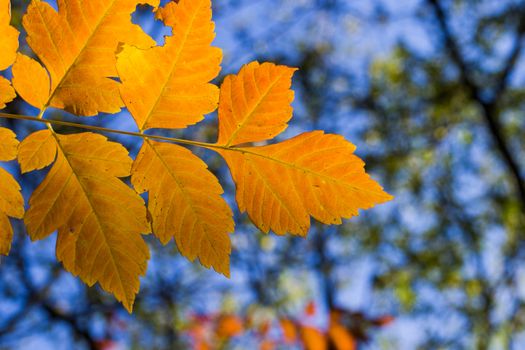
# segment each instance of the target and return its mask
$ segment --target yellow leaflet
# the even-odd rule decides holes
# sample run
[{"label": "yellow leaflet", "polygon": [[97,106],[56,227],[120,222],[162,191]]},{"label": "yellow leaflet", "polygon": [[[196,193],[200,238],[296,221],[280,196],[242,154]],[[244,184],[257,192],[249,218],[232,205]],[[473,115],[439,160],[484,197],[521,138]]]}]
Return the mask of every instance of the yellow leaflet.
[{"label": "yellow leaflet", "polygon": [[296,69],[283,66],[277,66],[271,63],[265,63],[261,65],[256,61],[243,67],[238,75],[231,75],[226,77],[221,87],[220,94],[219,117],[219,137],[217,143],[221,145],[232,146],[244,143],[261,141],[271,139],[286,129],[288,121],[291,119],[293,110],[290,105],[294,98],[294,92],[290,90],[292,76]]},{"label": "yellow leaflet", "polygon": [[217,86],[208,83],[219,74],[222,57],[221,49],[210,46],[215,36],[210,0],[181,0],[177,3],[171,2],[157,12],[167,26],[172,27],[173,35],[166,38],[165,46],[142,50],[127,44],[118,55],[117,68],[122,81],[121,92],[124,102],[141,130],[152,128],[184,128],[203,119],[204,115],[214,111],[217,107],[219,93]]},{"label": "yellow leaflet", "polygon": [[18,53],[16,63],[12,68],[13,74],[13,84],[21,98],[31,105],[37,108],[41,108],[46,105],[50,90],[50,80],[47,72],[37,61],[22,54]]},{"label": "yellow leaflet", "polygon": [[[0,0],[0,71],[5,70],[14,62],[19,43],[18,40],[19,32],[10,25],[11,16],[10,9],[10,0]],[[0,109],[4,108],[5,104],[13,100],[16,96],[16,95],[8,80],[0,76]]]},{"label": "yellow leaflet", "polygon": [[292,115],[291,103],[295,94],[290,89],[292,75],[296,69],[265,63],[261,64],[254,62],[242,68],[238,75],[227,77],[221,87],[219,111],[219,136],[217,144],[225,147],[218,149],[230,168],[237,189],[236,198],[240,210],[247,213],[256,226],[264,232],[273,231],[278,234],[290,233],[305,236],[310,228],[310,216],[326,224],[341,224],[341,219],[358,215],[358,209],[366,209],[393,198],[364,172],[364,163],[353,154],[356,147],[339,135],[326,135],[321,131],[309,132],[283,142],[263,147],[231,147],[239,144],[271,139],[283,131]]},{"label": "yellow leaflet", "polygon": [[229,235],[235,229],[231,209],[221,196],[223,191],[217,179],[207,168],[206,164],[187,149],[173,144],[161,143],[146,140],[133,166],[132,184],[139,193],[149,191],[149,211],[152,217],[154,234],[160,239],[162,243],[166,244],[174,237],[180,252],[191,261],[198,258],[205,267],[212,267],[217,271],[229,277],[229,261],[231,250],[231,245]]},{"label": "yellow leaflet", "polygon": [[9,161],[15,159],[17,155],[18,143],[16,139],[16,135],[10,130],[5,128],[0,128],[0,161]]},{"label": "yellow leaflet", "polygon": [[10,8],[10,0],[0,0],[0,53],[1,51],[0,60],[0,70],[5,70],[14,62],[19,43],[18,44],[18,39],[19,33],[16,29],[10,26],[11,17]]},{"label": "yellow leaflet", "polygon": [[[13,236],[13,232],[12,227],[9,221],[9,217],[22,218],[24,214],[24,204],[19,185],[13,177],[4,169],[0,168],[0,254],[8,255],[10,249]],[[18,142],[14,133],[8,129],[0,128],[0,161],[9,161],[16,157]]]},{"label": "yellow leaflet", "polygon": [[310,224],[310,216],[326,224],[341,224],[341,218],[349,218],[358,214],[358,209],[367,209],[392,198],[373,180],[364,172],[364,163],[353,154],[356,147],[339,135],[324,134],[321,130],[300,135],[287,141],[264,147],[245,147],[238,149],[243,152],[221,150],[220,153],[228,163],[237,188],[236,199],[241,211],[246,211],[253,222],[264,232],[271,230],[278,234],[290,233],[303,236],[307,234]]},{"label": "yellow leaflet", "polygon": [[0,76],[0,109],[1,109],[5,108],[7,103],[11,102],[16,96],[16,94],[9,81],[3,77]]},{"label": "yellow leaflet", "polygon": [[[152,47],[156,43],[136,25],[131,22],[131,15],[139,3],[146,3],[156,7],[160,0],[58,0],[58,13],[47,3],[40,0],[32,0],[23,19],[23,24],[28,36],[26,41],[45,66],[50,77],[50,90],[46,92],[38,86],[38,90],[30,94],[26,89],[24,95],[32,97],[29,103],[46,101],[39,108],[50,106],[63,109],[78,115],[92,116],[101,112],[118,113],[123,105],[118,89],[118,83],[109,77],[117,77],[115,53],[120,43],[125,43],[143,48]],[[18,59],[15,65],[18,72],[26,72],[31,61]],[[19,84],[28,77],[20,77],[14,81],[16,90],[25,88],[32,83],[27,81],[24,87]]]},{"label": "yellow leaflet", "polygon": [[144,202],[137,194],[118,178],[130,176],[131,162],[127,150],[119,144],[107,141],[105,137],[90,133],[86,133],[66,136],[53,134],[49,131],[41,131],[31,135],[23,141],[20,147],[22,169],[36,169],[50,164],[55,159],[53,166],[44,180],[31,196],[29,207],[24,219],[30,237],[34,240],[43,239],[58,229],[57,250],[57,257],[71,273],[78,276],[90,286],[98,281],[103,289],[113,294],[130,312],[139,286],[139,276],[145,274],[150,251],[140,235],[149,231]]}]

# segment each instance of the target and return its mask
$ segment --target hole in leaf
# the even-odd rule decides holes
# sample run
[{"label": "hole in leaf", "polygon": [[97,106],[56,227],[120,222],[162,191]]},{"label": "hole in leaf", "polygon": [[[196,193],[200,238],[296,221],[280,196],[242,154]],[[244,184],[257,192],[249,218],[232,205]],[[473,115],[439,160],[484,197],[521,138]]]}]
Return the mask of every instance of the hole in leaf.
[{"label": "hole in leaf", "polygon": [[121,81],[120,77],[107,77],[110,79],[115,81],[119,83],[121,83]]},{"label": "hole in leaf", "polygon": [[143,30],[145,32],[155,40],[157,44],[161,46],[164,45],[164,36],[168,36],[171,35],[171,28],[164,25],[162,21],[156,19],[153,7],[149,5],[138,5],[135,12],[132,15],[132,22],[140,26]]}]

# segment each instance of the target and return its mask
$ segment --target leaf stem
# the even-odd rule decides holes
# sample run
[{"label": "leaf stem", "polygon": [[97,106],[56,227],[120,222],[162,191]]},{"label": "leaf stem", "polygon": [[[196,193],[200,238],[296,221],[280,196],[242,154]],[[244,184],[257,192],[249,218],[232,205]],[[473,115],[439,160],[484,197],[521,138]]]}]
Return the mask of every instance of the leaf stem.
[{"label": "leaf stem", "polygon": [[35,117],[23,115],[19,115],[4,113],[0,113],[0,118],[23,120],[47,124],[49,128],[53,125],[58,125],[78,128],[88,130],[103,132],[138,137],[145,139],[152,139],[169,142],[188,145],[210,149],[236,150],[235,148],[222,146],[215,144],[188,140],[157,135],[153,135],[108,128],[97,126],[88,125],[71,122],[48,119],[42,119],[42,116]]}]

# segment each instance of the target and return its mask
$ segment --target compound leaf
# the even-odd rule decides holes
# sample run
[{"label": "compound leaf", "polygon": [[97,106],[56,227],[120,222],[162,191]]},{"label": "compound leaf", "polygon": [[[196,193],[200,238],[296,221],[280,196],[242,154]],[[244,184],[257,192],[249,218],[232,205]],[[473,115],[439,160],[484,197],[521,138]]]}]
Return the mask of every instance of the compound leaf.
[{"label": "compound leaf", "polygon": [[[89,126],[93,129],[143,137],[144,143],[134,163],[126,149],[100,135],[91,133],[60,135],[51,128],[31,134],[19,145],[12,131],[0,128],[0,161],[8,161],[17,157],[23,173],[53,166],[31,196],[25,216],[20,187],[12,176],[0,167],[0,255],[9,253],[13,233],[9,217],[23,218],[31,240],[42,240],[57,231],[56,255],[66,269],[90,285],[98,283],[131,310],[149,259],[149,249],[141,235],[152,231],[165,245],[173,238],[182,255],[228,276],[231,250],[230,233],[235,229],[231,209],[222,197],[223,189],[205,163],[184,147],[151,140],[163,139],[217,150],[226,160],[237,188],[236,197],[238,205],[262,231],[306,236],[312,217],[326,224],[337,224],[365,209],[392,199],[364,170],[364,162],[354,155],[355,147],[341,136],[312,131],[272,145],[254,146],[249,143],[270,141],[286,129],[292,116],[292,78],[296,69],[269,63],[251,62],[237,74],[226,77],[220,89],[209,82],[219,75],[222,51],[212,45],[215,36],[211,0],[174,0],[156,11],[157,15],[173,32],[160,47],[130,19],[140,2],[158,7],[160,0],[57,0],[58,12],[46,1],[32,0],[23,19],[29,45],[40,61],[17,53],[19,32],[10,26],[10,0],[0,0],[0,71],[13,64],[13,85],[22,98],[41,111],[41,120],[47,107],[60,108],[78,115],[92,116],[101,112],[116,113],[125,105],[131,113],[141,134]],[[152,128],[179,129],[197,123],[218,107],[219,124],[218,141],[214,144],[142,134]],[[0,109],[16,97],[9,81],[0,77]],[[150,222],[141,194],[148,191]],[[121,180],[131,175],[134,191]],[[55,120],[43,122],[66,125],[72,124]]]}]

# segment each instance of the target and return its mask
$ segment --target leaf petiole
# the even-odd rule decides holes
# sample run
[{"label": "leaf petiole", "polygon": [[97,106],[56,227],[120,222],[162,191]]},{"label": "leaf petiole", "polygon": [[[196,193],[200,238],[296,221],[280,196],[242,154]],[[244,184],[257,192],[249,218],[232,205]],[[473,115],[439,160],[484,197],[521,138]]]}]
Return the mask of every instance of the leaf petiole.
[{"label": "leaf petiole", "polygon": [[188,145],[205,148],[231,150],[235,150],[235,148],[222,146],[215,144],[188,140],[157,135],[146,134],[102,127],[82,124],[78,123],[57,120],[47,119],[42,119],[42,116],[35,117],[23,115],[19,115],[4,113],[0,113],[0,118],[6,118],[11,119],[24,120],[52,125],[58,125],[78,128],[80,129],[110,133],[138,137],[145,139],[152,139],[169,142]]}]

